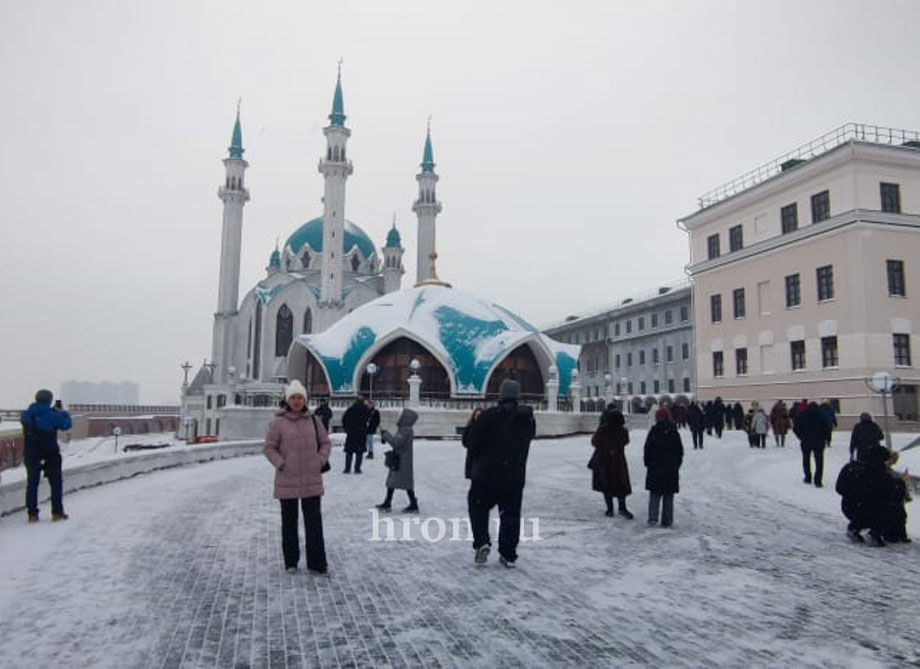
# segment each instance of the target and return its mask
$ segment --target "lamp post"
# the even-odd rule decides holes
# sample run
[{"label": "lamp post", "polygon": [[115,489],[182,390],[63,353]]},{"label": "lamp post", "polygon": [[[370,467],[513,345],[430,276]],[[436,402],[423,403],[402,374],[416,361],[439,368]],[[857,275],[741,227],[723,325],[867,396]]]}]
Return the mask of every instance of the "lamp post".
[{"label": "lamp post", "polygon": [[888,394],[892,392],[897,385],[900,379],[895,377],[891,374],[883,371],[875,374],[871,377],[864,379],[865,383],[873,392],[880,393],[882,396],[886,447],[890,452],[892,450],[887,403]]},{"label": "lamp post", "polygon": [[366,371],[369,376],[369,399],[372,400],[373,398],[373,383],[375,374],[377,373],[379,368],[375,363],[371,362],[366,366]]},{"label": "lamp post", "polygon": [[183,422],[185,430],[185,434],[184,439],[187,441],[189,437],[189,428],[192,421],[192,418],[188,416],[183,417]]},{"label": "lamp post", "polygon": [[410,375],[408,380],[409,388],[409,406],[416,407],[420,405],[420,391],[421,379],[418,373],[422,363],[417,359],[413,358],[409,363]]},{"label": "lamp post", "polygon": [[114,452],[117,453],[118,451],[118,438],[121,433],[121,428],[117,426],[112,428],[112,432],[115,438],[115,443]]}]

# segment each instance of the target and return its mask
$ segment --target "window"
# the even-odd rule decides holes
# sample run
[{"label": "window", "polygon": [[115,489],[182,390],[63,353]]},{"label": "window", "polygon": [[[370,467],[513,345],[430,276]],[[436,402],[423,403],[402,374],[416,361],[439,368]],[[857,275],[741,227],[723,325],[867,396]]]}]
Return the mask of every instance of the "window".
[{"label": "window", "polygon": [[821,267],[816,270],[817,281],[818,301],[834,299],[833,267],[830,265]]},{"label": "window", "polygon": [[[311,257],[309,250],[305,250],[301,257],[302,267],[305,269],[309,269]],[[288,265],[288,270],[290,267]]]},{"label": "window", "polygon": [[668,381],[668,392],[670,393],[674,393],[675,391],[675,382],[673,378],[669,378]]},{"label": "window", "polygon": [[791,360],[791,365],[793,370],[805,369],[806,362],[805,357],[805,344],[804,340],[799,340],[790,342]]},{"label": "window", "polygon": [[289,350],[293,339],[293,315],[285,303],[280,308],[277,314],[276,321],[276,337],[275,356],[287,356]]},{"label": "window", "polygon": [[742,225],[737,225],[729,228],[729,238],[730,252],[740,251],[743,247],[743,229]]},{"label": "window", "polygon": [[261,345],[262,317],[263,311],[262,300],[257,300],[256,305],[254,328],[253,358],[252,365],[252,379],[260,379]]},{"label": "window", "polygon": [[687,306],[681,306],[680,311],[680,316],[681,322],[687,322],[689,319],[689,312]]},{"label": "window", "polygon": [[621,395],[622,393],[622,386],[621,382],[617,382],[615,388],[616,386],[616,395]]},{"label": "window", "polygon": [[837,337],[834,336],[821,337],[822,363],[822,368],[837,367],[838,365],[838,356]]},{"label": "window", "polygon": [[638,331],[643,331],[645,328],[645,321],[644,317],[640,316],[641,317],[638,317],[637,327]]},{"label": "window", "polygon": [[656,379],[656,380],[653,381],[653,391],[656,395],[660,393],[660,381]]},{"label": "window", "polygon": [[690,381],[689,377],[684,377],[683,380],[683,391],[686,392],[690,392]]},{"label": "window", "polygon": [[614,335],[616,336],[620,336],[620,322],[618,321],[614,323]]},{"label": "window", "polygon": [[312,310],[308,307],[304,313],[303,328],[303,334],[312,334],[313,322]]},{"label": "window", "polygon": [[658,348],[657,347],[653,349],[652,350],[652,358],[653,364],[658,365],[660,362],[659,357],[660,359],[660,353]]},{"label": "window", "polygon": [[826,190],[811,196],[812,223],[817,223],[826,220],[830,218],[830,210],[829,191]]},{"label": "window", "polygon": [[633,382],[629,381],[627,385],[627,390],[628,394],[632,395],[633,393]]},{"label": "window", "polygon": [[711,301],[711,320],[713,323],[722,321],[721,295],[712,295],[710,299]]},{"label": "window", "polygon": [[650,319],[651,322],[650,325],[651,328],[657,328],[658,326],[658,316],[657,312],[651,314]]},{"label": "window", "polygon": [[904,263],[900,260],[887,260],[887,271],[889,296],[906,297],[904,271]]},{"label": "window", "polygon": [[621,365],[621,361],[620,354],[615,354],[615,368],[619,369]]},{"label": "window", "polygon": [[708,259],[712,259],[720,257],[720,238],[718,234],[708,236],[707,243],[708,255]]},{"label": "window", "polygon": [[894,361],[897,366],[911,366],[910,334],[893,334]]},{"label": "window", "polygon": [[748,369],[748,363],[747,348],[737,348],[735,351],[736,373],[739,376],[747,375]]},{"label": "window", "polygon": [[785,276],[786,304],[786,308],[798,307],[801,303],[800,274],[794,274]]},{"label": "window", "polygon": [[785,234],[795,231],[798,227],[798,222],[797,203],[793,203],[781,208],[781,223],[782,233]]},{"label": "window", "polygon": [[682,350],[682,359],[684,360],[688,360],[689,358],[689,343],[685,342],[681,344]]},{"label": "window", "polygon": [[646,358],[645,354],[645,350],[644,349],[639,351],[639,364],[641,365],[645,365]]},{"label": "window", "polygon": [[733,289],[733,302],[734,318],[737,319],[744,318],[746,313],[745,304],[745,292],[744,288]]},{"label": "window", "polygon": [[881,209],[883,212],[900,213],[901,209],[899,184],[882,182],[880,185]]},{"label": "window", "polygon": [[640,382],[640,394],[645,395],[646,393],[646,383],[644,380]]},{"label": "window", "polygon": [[669,362],[673,362],[673,346],[667,346],[666,349],[666,361]]},{"label": "window", "polygon": [[713,376],[717,378],[724,375],[723,355],[722,351],[712,352],[713,370]]},{"label": "window", "polygon": [[628,352],[627,355],[627,366],[631,368],[633,360],[632,352]]},{"label": "window", "polygon": [[631,333],[632,329],[632,321],[627,319],[626,323],[626,327],[625,329],[627,334]]},{"label": "window", "polygon": [[672,324],[673,320],[673,314],[671,310],[666,310],[665,313],[665,324],[668,325]]},{"label": "window", "polygon": [[206,408],[208,409],[212,409],[213,400],[213,396],[208,395],[206,399]]}]

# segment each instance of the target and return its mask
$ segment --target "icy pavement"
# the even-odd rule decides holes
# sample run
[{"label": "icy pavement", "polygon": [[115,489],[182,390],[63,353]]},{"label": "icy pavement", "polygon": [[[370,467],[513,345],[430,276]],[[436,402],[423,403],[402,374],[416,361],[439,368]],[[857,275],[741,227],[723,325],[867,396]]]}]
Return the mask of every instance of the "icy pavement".
[{"label": "icy pavement", "polygon": [[[407,666],[903,666],[920,664],[920,566],[916,544],[876,549],[848,544],[833,481],[846,455],[847,435],[838,434],[830,451],[824,490],[802,484],[798,445],[754,451],[737,432],[709,441],[703,452],[687,447],[673,529],[647,528],[641,447],[645,432],[636,430],[628,450],[634,494],[628,499],[636,520],[606,519],[600,494],[590,491],[589,436],[533,443],[523,515],[539,519],[540,540],[521,544],[518,570],[506,570],[494,559],[477,569],[469,543],[448,539],[429,543],[413,525],[410,541],[372,541],[371,505],[382,500],[385,473],[381,456],[367,463],[361,476],[341,474],[343,452],[337,449],[323,504],[330,578],[283,573],[277,502],[271,498],[272,468],[260,457],[241,458],[166,471],[67,495],[68,522],[27,525],[22,513],[0,519],[0,666],[186,667]],[[465,517],[464,451],[458,442],[418,442],[414,461],[422,519]],[[904,462],[920,471],[920,448],[905,454]],[[918,518],[910,518],[909,533],[918,537]],[[406,497],[398,490],[393,508],[401,508]],[[916,517],[917,501],[907,511]]]}]

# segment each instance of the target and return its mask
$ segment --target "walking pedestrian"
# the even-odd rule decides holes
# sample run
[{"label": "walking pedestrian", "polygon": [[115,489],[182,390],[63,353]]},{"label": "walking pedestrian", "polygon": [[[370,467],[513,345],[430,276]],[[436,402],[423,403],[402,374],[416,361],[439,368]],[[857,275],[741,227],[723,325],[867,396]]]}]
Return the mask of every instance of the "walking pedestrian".
[{"label": "walking pedestrian", "polygon": [[688,422],[692,437],[694,449],[703,449],[704,416],[698,401],[693,401],[688,410]]},{"label": "walking pedestrian", "polygon": [[471,484],[468,494],[468,507],[473,537],[476,564],[485,564],[490,551],[489,516],[491,509],[497,505],[499,510],[499,526],[498,547],[501,565],[514,568],[518,555],[516,550],[519,540],[522,499],[530,444],[536,429],[532,408],[517,404],[521,386],[517,381],[506,379],[500,384],[498,404],[484,411],[479,419],[472,423],[469,450],[471,454]]},{"label": "walking pedestrian", "polygon": [[822,415],[828,427],[826,446],[831,447],[832,432],[837,426],[836,413],[829,399],[824,399],[819,407]]},{"label": "walking pedestrian", "polygon": [[470,448],[470,442],[472,434],[472,426],[481,416],[484,410],[480,407],[475,407],[464,429],[461,442],[466,451],[464,470],[464,475],[466,479],[471,479],[471,464],[472,462]]},{"label": "walking pedestrian", "polygon": [[368,399],[366,403],[369,415],[367,425],[366,447],[367,459],[374,459],[373,451],[374,437],[380,424],[380,413],[373,401]]},{"label": "walking pedestrian", "polygon": [[757,447],[754,426],[754,407],[752,406],[745,415],[742,423],[743,429],[747,436],[749,447],[753,448]]},{"label": "walking pedestrian", "polygon": [[721,439],[722,434],[724,427],[727,410],[721,397],[717,396],[713,403],[713,428],[716,434],[717,438]]},{"label": "walking pedestrian", "polygon": [[397,432],[395,436],[385,429],[381,434],[382,442],[388,444],[392,447],[392,456],[388,451],[385,462],[389,470],[386,482],[386,498],[382,504],[376,505],[379,510],[390,511],[394,490],[398,488],[406,491],[409,500],[409,504],[402,512],[419,512],[418,502],[414,490],[413,445],[414,432],[413,427],[418,418],[418,414],[412,410],[407,408],[402,410],[397,422]]},{"label": "walking pedestrian", "polygon": [[731,410],[731,419],[734,425],[734,430],[742,430],[745,413],[743,407],[740,402],[736,401]]},{"label": "walking pedestrian", "polygon": [[321,420],[328,435],[330,433],[329,426],[333,414],[331,409],[328,404],[328,400],[325,398],[320,398],[318,407],[314,410],[314,414]]},{"label": "walking pedestrian", "polygon": [[26,490],[26,505],[29,523],[39,522],[38,491],[41,475],[43,471],[51,487],[51,499],[52,521],[68,520],[69,516],[65,513],[63,503],[62,459],[57,436],[58,430],[71,430],[72,422],[69,413],[64,410],[59,399],[52,407],[53,394],[48,389],[40,389],[35,395],[35,401],[21,414],[20,421],[23,427],[24,443],[24,462],[27,477]]},{"label": "walking pedestrian", "polygon": [[331,443],[325,428],[306,408],[306,391],[299,381],[293,380],[286,389],[283,406],[269,425],[264,447],[264,455],[275,468],[274,497],[280,501],[282,524],[282,550],[285,568],[290,573],[296,573],[300,556],[298,529],[298,506],[303,513],[308,571],[315,574],[326,574],[328,568],[325,550],[321,509],[321,498],[324,493],[322,473],[331,456]]},{"label": "walking pedestrian", "polygon": [[771,409],[770,418],[770,422],[774,435],[775,442],[777,447],[785,447],[785,437],[791,424],[789,413],[783,400],[778,400]]},{"label": "walking pedestrian", "polygon": [[868,451],[874,446],[880,446],[884,438],[884,434],[878,424],[874,422],[871,415],[867,411],[860,414],[859,421],[852,429],[849,449],[851,461],[855,460],[861,462],[865,462]]},{"label": "walking pedestrian", "polygon": [[670,527],[673,523],[673,506],[674,494],[679,493],[679,470],[682,463],[683,449],[681,438],[666,409],[660,409],[656,414],[657,422],[649,432],[644,447],[644,463],[647,469],[646,488],[649,492],[648,525],[657,525],[660,511],[661,527]]},{"label": "walking pedestrian", "polygon": [[753,422],[753,428],[756,445],[762,449],[766,449],[766,440],[769,427],[769,419],[763,408],[758,405],[754,413]]},{"label": "walking pedestrian", "polygon": [[[822,487],[822,483],[824,460],[824,449],[828,439],[828,425],[816,402],[810,402],[804,410],[797,412],[794,422],[793,431],[799,439],[802,452],[804,477],[804,483],[809,484],[813,483],[817,487]],[[812,478],[811,464],[812,455],[815,463],[814,476]]]},{"label": "walking pedestrian", "polygon": [[344,474],[350,474],[352,469],[352,463],[354,459],[354,474],[360,474],[363,457],[366,447],[366,440],[369,415],[363,396],[358,395],[355,401],[345,412],[342,419],[344,429],[346,433],[346,439],[344,447],[345,455],[345,461]]},{"label": "walking pedestrian", "polygon": [[592,437],[592,444],[594,448],[594,455],[592,461],[592,489],[602,493],[606,507],[605,515],[613,517],[613,498],[617,498],[619,515],[631,520],[635,517],[626,507],[626,497],[632,493],[625,453],[625,447],[629,442],[629,435],[623,414],[615,408],[611,408],[603,413],[601,424]]}]

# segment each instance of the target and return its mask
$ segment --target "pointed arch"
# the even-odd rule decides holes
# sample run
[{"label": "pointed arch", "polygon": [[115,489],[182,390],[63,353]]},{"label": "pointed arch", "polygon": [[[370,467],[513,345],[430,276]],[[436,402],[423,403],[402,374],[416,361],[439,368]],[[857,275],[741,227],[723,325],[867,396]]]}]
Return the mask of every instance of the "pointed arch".
[{"label": "pointed arch", "polygon": [[353,272],[357,272],[360,266],[360,259],[356,253],[352,255],[351,261],[351,267]]},{"label": "pointed arch", "polygon": [[487,398],[497,397],[501,382],[507,378],[514,379],[520,383],[522,397],[542,397],[545,393],[545,384],[540,364],[530,345],[524,343],[519,345],[506,355],[493,370],[489,378],[486,390]]},{"label": "pointed arch", "polygon": [[444,399],[451,397],[451,381],[448,371],[439,359],[423,345],[414,339],[404,336],[398,336],[379,348],[368,361],[361,363],[359,369],[359,392],[370,393],[370,377],[365,370],[369,361],[377,365],[378,371],[373,378],[373,397],[408,398],[408,379],[411,373],[409,364],[414,358],[421,364],[417,374],[421,377],[421,397]]},{"label": "pointed arch", "polygon": [[277,313],[276,318],[275,341],[275,356],[287,356],[289,350],[293,339],[293,315],[286,304],[282,304]]},{"label": "pointed arch", "polygon": [[308,306],[304,313],[303,326],[303,334],[311,334],[313,331],[313,318],[312,309]]},{"label": "pointed arch", "polygon": [[309,269],[310,264],[311,260],[311,255],[309,249],[305,249],[301,256],[302,269]]},{"label": "pointed arch", "polygon": [[257,299],[254,325],[253,340],[253,355],[252,378],[256,380],[260,378],[261,344],[262,320],[263,310],[262,301]]}]

